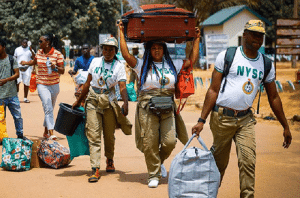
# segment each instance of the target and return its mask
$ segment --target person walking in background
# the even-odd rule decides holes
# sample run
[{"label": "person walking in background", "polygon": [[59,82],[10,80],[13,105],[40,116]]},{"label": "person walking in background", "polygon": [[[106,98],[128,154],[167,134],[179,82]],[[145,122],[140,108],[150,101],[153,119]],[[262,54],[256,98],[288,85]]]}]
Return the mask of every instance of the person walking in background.
[{"label": "person walking in background", "polygon": [[[69,70],[68,72],[73,78],[73,75],[76,75],[79,69],[79,75],[81,76],[77,76],[75,79],[76,83],[75,90],[75,97],[78,98],[82,91],[83,84],[86,82],[88,70],[92,61],[94,58],[95,57],[90,55],[90,51],[91,49],[89,44],[83,44],[82,49],[82,53],[83,55],[77,58],[75,62],[75,65],[73,70]],[[83,102],[84,104],[84,99]]]},{"label": "person walking in background", "polygon": [[16,60],[13,56],[8,55],[6,52],[6,43],[4,40],[0,39],[0,105],[4,104],[6,110],[6,106],[7,106],[11,113],[14,120],[15,127],[17,136],[18,138],[25,139],[25,137],[23,134],[23,120],[21,114],[20,102],[17,93],[17,88],[16,81],[19,76],[19,73],[18,64]]},{"label": "person walking in background", "polygon": [[28,39],[26,38],[22,40],[21,45],[21,46],[15,49],[14,56],[16,58],[19,68],[20,74],[18,79],[17,80],[17,92],[19,92],[19,86],[22,81],[24,85],[24,101],[25,103],[29,103],[30,102],[27,97],[28,97],[28,93],[30,84],[31,74],[34,69],[32,66],[28,66],[28,65],[23,66],[20,64],[22,60],[23,61],[29,61],[35,58],[35,54],[30,45],[28,48]]},{"label": "person walking in background", "polygon": [[[197,27],[196,30],[196,38],[194,39],[193,50],[189,60],[171,60],[165,42],[147,42],[145,46],[145,52],[142,60],[129,53],[125,39],[124,32],[124,27],[122,22],[119,23],[120,33],[120,46],[122,55],[128,64],[137,74],[140,84],[139,95],[136,113],[135,124],[136,140],[137,148],[144,153],[146,163],[148,171],[148,187],[155,188],[158,186],[160,178],[167,176],[167,172],[163,164],[163,163],[170,155],[176,144],[176,136],[184,144],[188,141],[188,137],[185,126],[179,113],[177,116],[175,110],[174,96],[175,90],[175,83],[177,80],[177,76],[181,69],[185,69],[191,67],[191,62],[196,62],[199,53],[200,31]],[[170,98],[170,105],[172,110],[158,114],[152,111],[149,103],[156,98],[163,98],[161,97]]]},{"label": "person walking in background", "polygon": [[40,37],[39,42],[39,49],[34,59],[30,61],[21,61],[21,65],[37,65],[37,88],[39,96],[41,100],[45,116],[43,125],[45,128],[44,132],[43,137],[51,139],[57,139],[53,132],[55,122],[54,120],[53,111],[57,97],[59,93],[59,82],[60,74],[64,74],[64,62],[63,55],[57,50],[58,46],[58,38],[53,34],[49,33],[44,35]]},{"label": "person walking in background", "polygon": [[[99,58],[94,58],[91,63],[88,72],[88,77],[86,82],[83,86],[82,92],[79,97],[73,105],[74,108],[80,106],[81,102],[85,97],[88,94],[85,105],[86,117],[86,134],[89,142],[90,154],[90,161],[92,169],[92,174],[87,181],[92,182],[97,182],[100,178],[101,141],[103,133],[104,141],[104,147],[106,159],[106,172],[114,172],[115,170],[113,158],[114,158],[115,139],[114,133],[117,125],[121,125],[121,129],[126,135],[130,135],[132,126],[125,116],[128,114],[128,102],[126,86],[126,79],[125,66],[117,59],[116,54],[118,50],[118,42],[113,36],[104,41],[101,45],[103,56]],[[118,104],[114,88],[117,83],[120,88],[120,92],[123,100],[122,111]]]},{"label": "person walking in background", "polygon": [[237,153],[240,178],[240,197],[254,198],[255,172],[256,152],[255,129],[256,120],[251,110],[253,102],[262,82],[263,82],[267,93],[270,106],[284,129],[283,134],[284,138],[283,147],[287,148],[291,145],[292,136],[282,107],[282,103],[277,91],[275,81],[275,70],[273,63],[269,73],[263,81],[264,69],[264,56],[258,51],[263,42],[265,31],[262,20],[251,20],[246,23],[244,30],[242,46],[238,47],[228,74],[224,79],[222,74],[225,70],[224,61],[226,50],[222,52],[216,57],[215,68],[212,74],[212,83],[206,94],[202,112],[197,124],[192,129],[192,133],[199,135],[202,130],[208,116],[211,111],[210,126],[213,136],[213,144],[211,149],[222,178],[228,165],[232,141],[235,141]]},{"label": "person walking in background", "polygon": [[89,67],[91,63],[94,58],[94,56],[90,55],[90,51],[91,49],[89,44],[83,44],[82,47],[82,56],[78,57],[75,62],[75,65],[73,70],[70,70],[67,72],[71,75],[76,75],[78,70],[81,69],[84,71],[88,71]]}]

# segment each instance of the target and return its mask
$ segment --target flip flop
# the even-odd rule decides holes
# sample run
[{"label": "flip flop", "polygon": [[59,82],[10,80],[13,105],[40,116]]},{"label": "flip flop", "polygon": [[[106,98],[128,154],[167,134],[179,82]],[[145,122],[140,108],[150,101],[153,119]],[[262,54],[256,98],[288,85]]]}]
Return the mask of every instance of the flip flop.
[{"label": "flip flop", "polygon": [[47,132],[47,134],[43,134],[43,137],[46,139],[50,138],[50,136]]}]

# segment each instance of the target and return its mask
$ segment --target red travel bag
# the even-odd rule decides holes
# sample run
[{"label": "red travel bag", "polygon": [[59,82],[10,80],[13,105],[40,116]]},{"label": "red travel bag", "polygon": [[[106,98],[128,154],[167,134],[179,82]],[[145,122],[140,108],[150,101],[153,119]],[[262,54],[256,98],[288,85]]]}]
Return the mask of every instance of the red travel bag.
[{"label": "red travel bag", "polygon": [[192,12],[185,10],[181,8],[177,8],[173,5],[159,4],[153,4],[149,5],[143,5],[139,7],[141,8],[137,13],[133,10],[126,13],[122,16],[122,20],[124,27],[125,37],[127,41],[136,42],[146,42],[152,40],[163,40],[169,43],[181,43],[185,41],[193,40],[195,36],[195,29],[196,23],[194,14]]}]

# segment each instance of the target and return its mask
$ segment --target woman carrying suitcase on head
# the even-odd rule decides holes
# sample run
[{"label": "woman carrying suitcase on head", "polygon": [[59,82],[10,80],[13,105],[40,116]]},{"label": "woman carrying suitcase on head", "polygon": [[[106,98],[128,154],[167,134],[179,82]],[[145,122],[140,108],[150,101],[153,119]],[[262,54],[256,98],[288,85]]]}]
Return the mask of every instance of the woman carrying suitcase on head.
[{"label": "woman carrying suitcase on head", "polygon": [[[187,68],[191,66],[191,62],[195,62],[198,57],[199,51],[200,32],[199,28],[196,28],[196,37],[194,40],[193,49],[189,60],[171,60],[165,42],[147,42],[145,46],[145,51],[143,59],[138,59],[129,53],[125,39],[124,32],[124,27],[121,21],[119,25],[120,31],[120,46],[122,55],[128,64],[137,74],[140,81],[139,97],[136,111],[135,126],[137,148],[143,152],[144,154],[149,176],[148,179],[148,187],[153,188],[157,187],[161,177],[166,177],[167,175],[163,162],[169,157],[176,144],[176,135],[183,144],[187,143],[188,138],[182,118],[174,113],[175,105],[173,98],[175,91],[175,84],[178,74],[182,68]],[[159,111],[159,107],[155,105],[155,101],[163,101],[164,99],[166,103],[163,110]],[[169,104],[171,105],[171,110],[167,109]],[[172,98],[168,105],[168,98]]]},{"label": "woman carrying suitcase on head", "polygon": [[[113,36],[104,41],[101,45],[103,56],[99,58],[94,58],[91,63],[88,72],[88,77],[86,82],[79,97],[73,105],[73,107],[80,106],[82,100],[87,96],[85,104],[86,118],[86,130],[85,132],[89,143],[90,157],[90,161],[92,169],[92,174],[88,181],[91,182],[97,182],[100,177],[101,140],[102,133],[104,138],[104,145],[105,155],[107,159],[106,162],[106,172],[114,172],[115,170],[113,158],[114,156],[114,150],[115,140],[114,133],[117,125],[121,125],[122,131],[127,135],[131,135],[131,124],[125,117],[128,113],[128,102],[126,86],[126,79],[125,66],[117,59],[116,54],[118,50],[118,42]],[[117,101],[114,87],[117,83],[119,85],[122,98],[124,102],[122,106],[122,113]]]}]

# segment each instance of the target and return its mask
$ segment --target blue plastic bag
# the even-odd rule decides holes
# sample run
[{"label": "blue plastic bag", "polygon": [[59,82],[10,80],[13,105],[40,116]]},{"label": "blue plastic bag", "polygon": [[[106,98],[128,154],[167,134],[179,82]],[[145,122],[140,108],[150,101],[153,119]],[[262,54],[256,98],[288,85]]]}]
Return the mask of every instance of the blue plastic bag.
[{"label": "blue plastic bag", "polygon": [[137,101],[137,97],[136,92],[134,88],[134,83],[132,82],[128,83],[130,84],[126,84],[126,87],[129,101],[133,101],[133,102]]}]

